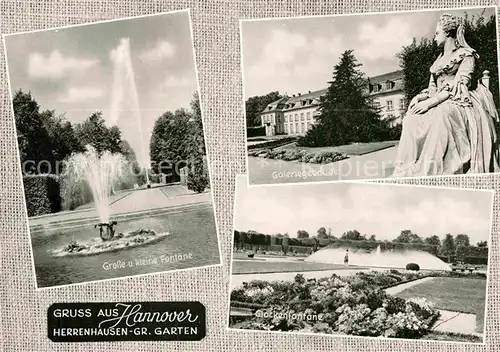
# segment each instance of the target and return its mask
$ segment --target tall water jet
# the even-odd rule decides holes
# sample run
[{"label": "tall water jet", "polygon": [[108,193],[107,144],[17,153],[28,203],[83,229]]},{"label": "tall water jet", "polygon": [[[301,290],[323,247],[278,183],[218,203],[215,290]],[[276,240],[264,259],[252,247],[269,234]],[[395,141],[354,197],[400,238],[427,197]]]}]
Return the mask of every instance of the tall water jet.
[{"label": "tall water jet", "polygon": [[[126,139],[136,154],[137,160],[140,166],[145,172],[147,184],[149,187],[149,177],[148,173],[149,163],[149,158],[144,137],[138,91],[131,57],[130,38],[122,38],[118,46],[112,50],[110,56],[113,63],[113,84],[109,123],[119,125]],[[120,118],[120,111],[128,111],[132,114],[131,118]],[[124,104],[128,104],[128,109],[124,109]]]},{"label": "tall water jet", "polygon": [[[382,251],[378,245],[377,249],[369,253],[362,250],[357,250],[349,247],[349,265],[365,267],[373,267],[390,268],[405,269],[408,263],[417,263],[421,269],[434,270],[451,270],[449,265],[430,253],[422,251],[410,250],[394,251]],[[310,255],[305,261],[322,263],[337,264],[342,265],[346,248],[324,248]]]},{"label": "tall water jet", "polygon": [[[81,190],[86,184],[89,186],[95,206],[97,212],[101,223],[110,223],[110,202],[109,197],[114,190],[116,184],[120,181],[126,170],[128,163],[122,154],[113,154],[108,151],[104,152],[100,155],[92,145],[87,145],[85,153],[77,153],[72,155],[66,162],[65,177],[68,184]],[[72,191],[67,196],[72,197]]]}]

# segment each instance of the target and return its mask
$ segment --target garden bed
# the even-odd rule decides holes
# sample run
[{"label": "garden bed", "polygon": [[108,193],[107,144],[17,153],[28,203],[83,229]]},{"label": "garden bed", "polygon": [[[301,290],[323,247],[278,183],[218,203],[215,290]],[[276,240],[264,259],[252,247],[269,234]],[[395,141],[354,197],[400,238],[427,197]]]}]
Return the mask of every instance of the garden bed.
[{"label": "garden bed", "polygon": [[315,152],[315,153],[327,151],[341,153],[346,154],[349,156],[356,156],[363,155],[374,152],[393,147],[399,143],[398,141],[386,141],[382,142],[360,143],[355,143],[344,145],[339,146],[317,147],[305,147],[299,146],[295,143],[286,145],[280,148],[286,149],[305,150],[309,152]]},{"label": "garden bed", "polygon": [[476,332],[483,333],[486,290],[486,279],[466,277],[461,278],[457,277],[438,277],[433,280],[416,286],[411,287],[395,295],[402,298],[407,298],[417,296],[426,298],[432,300],[436,308],[440,309],[472,314],[476,314]]},{"label": "garden bed", "polygon": [[249,151],[248,155],[251,156],[278,160],[289,161],[294,161],[306,163],[321,164],[326,164],[336,162],[347,158],[347,155],[342,153],[330,151],[310,152],[306,150],[288,149],[266,149],[264,150],[257,150]]}]

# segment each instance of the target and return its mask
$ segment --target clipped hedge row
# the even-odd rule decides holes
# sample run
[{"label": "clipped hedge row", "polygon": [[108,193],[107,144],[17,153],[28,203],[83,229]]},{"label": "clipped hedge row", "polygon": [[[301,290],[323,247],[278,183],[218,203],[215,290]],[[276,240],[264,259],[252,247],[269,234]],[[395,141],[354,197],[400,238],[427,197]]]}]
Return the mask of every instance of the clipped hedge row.
[{"label": "clipped hedge row", "polygon": [[59,179],[53,175],[28,175],[23,177],[24,190],[25,194],[27,211],[29,217],[53,213],[61,210],[61,201]]},{"label": "clipped hedge row", "polygon": [[266,134],[265,130],[265,126],[261,126],[257,127],[247,127],[247,137],[252,137],[265,136]]},{"label": "clipped hedge row", "polygon": [[[248,146],[248,150],[255,150],[260,149],[260,150],[268,148],[272,149],[277,147],[292,143],[293,142],[298,138],[295,137],[288,137],[284,138],[273,140],[266,142],[258,144],[250,145]],[[248,155],[251,155],[250,151]]]},{"label": "clipped hedge row", "polygon": [[272,159],[288,161],[298,161],[306,163],[326,164],[342,160],[347,158],[347,155],[337,152],[330,151],[312,152],[308,152],[307,150],[287,149],[275,150],[267,149],[262,151],[253,151],[248,154],[251,156],[256,156],[258,157]]}]

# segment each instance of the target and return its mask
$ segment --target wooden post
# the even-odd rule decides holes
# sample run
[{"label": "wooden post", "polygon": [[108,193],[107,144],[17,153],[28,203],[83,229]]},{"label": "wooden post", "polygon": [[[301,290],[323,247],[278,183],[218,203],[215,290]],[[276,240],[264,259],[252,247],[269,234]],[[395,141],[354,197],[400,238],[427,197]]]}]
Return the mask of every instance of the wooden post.
[{"label": "wooden post", "polygon": [[490,72],[487,70],[485,70],[481,79],[482,84],[488,89],[489,89],[490,75],[489,76]]}]

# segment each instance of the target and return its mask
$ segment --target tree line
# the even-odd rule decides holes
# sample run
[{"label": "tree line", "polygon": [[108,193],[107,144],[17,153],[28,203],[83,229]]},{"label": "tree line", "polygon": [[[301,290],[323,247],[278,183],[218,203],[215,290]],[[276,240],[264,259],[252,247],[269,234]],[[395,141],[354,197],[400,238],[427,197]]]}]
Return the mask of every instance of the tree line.
[{"label": "tree line", "polygon": [[156,120],[150,141],[150,153],[152,172],[158,175],[165,175],[170,182],[179,182],[181,177],[180,172],[184,167],[187,171],[187,185],[189,189],[201,193],[209,186],[209,179],[206,155],[202,117],[200,103],[198,93],[195,93],[191,102],[190,111],[183,109],[178,109],[173,113],[169,111],[164,113]]},{"label": "tree line", "polygon": [[348,230],[338,237],[333,235],[331,230],[324,227],[320,227],[315,235],[311,236],[306,230],[297,230],[296,237],[292,237],[287,233],[269,234],[265,234],[250,230],[246,232],[235,231],[234,236],[234,244],[236,248],[245,248],[249,245],[250,249],[261,248],[265,248],[271,246],[282,246],[284,241],[287,246],[309,247],[314,251],[322,247],[340,245],[351,246],[356,248],[369,249],[373,249],[380,246],[382,250],[398,249],[399,250],[406,249],[423,250],[437,256],[445,256],[450,262],[452,257],[457,261],[464,261],[466,257],[488,258],[488,245],[487,241],[479,241],[475,245],[470,243],[470,237],[466,234],[445,234],[442,239],[438,236],[434,235],[427,237],[422,237],[408,229],[402,230],[398,236],[391,240],[378,240],[374,234],[362,234],[357,230]]},{"label": "tree line", "polygon": [[57,175],[62,172],[63,165],[62,161],[74,153],[84,152],[86,144],[94,147],[99,154],[105,151],[123,154],[129,163],[138,167],[135,154],[127,141],[122,138],[120,129],[116,126],[107,127],[101,111],[96,111],[83,121],[79,123],[72,123],[66,119],[65,114],[57,114],[55,110],[42,110],[31,93],[20,90],[13,95],[13,106],[16,125],[21,166],[24,174],[52,174]]}]

